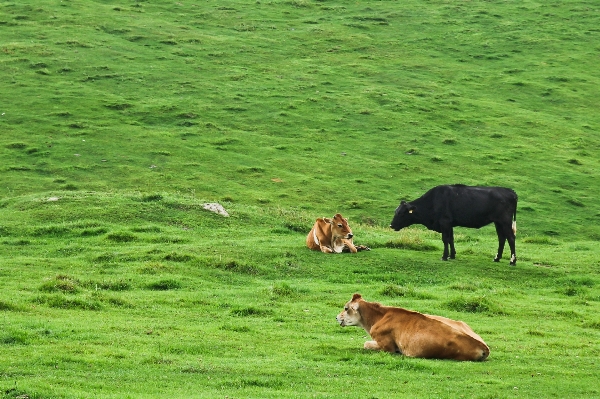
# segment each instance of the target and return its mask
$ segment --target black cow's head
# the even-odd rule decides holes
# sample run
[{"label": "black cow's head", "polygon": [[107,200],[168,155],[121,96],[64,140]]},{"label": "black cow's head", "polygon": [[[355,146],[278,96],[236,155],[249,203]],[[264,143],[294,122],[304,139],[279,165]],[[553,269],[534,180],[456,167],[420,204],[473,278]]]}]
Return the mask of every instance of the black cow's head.
[{"label": "black cow's head", "polygon": [[390,227],[396,231],[398,231],[403,228],[411,225],[415,223],[414,218],[414,211],[416,210],[416,206],[406,201],[402,201],[395,211],[395,214],[391,223]]}]

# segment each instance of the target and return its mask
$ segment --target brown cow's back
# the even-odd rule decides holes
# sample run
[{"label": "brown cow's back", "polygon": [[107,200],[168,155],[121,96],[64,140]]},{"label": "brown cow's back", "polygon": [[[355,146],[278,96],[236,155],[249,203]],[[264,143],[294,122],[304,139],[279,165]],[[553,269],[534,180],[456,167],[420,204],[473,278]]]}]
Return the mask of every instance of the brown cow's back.
[{"label": "brown cow's back", "polygon": [[425,314],[426,317],[432,318],[440,321],[450,326],[451,327],[463,332],[468,335],[481,342],[485,344],[482,338],[476,333],[465,323],[461,321],[453,320],[442,316],[432,315]]},{"label": "brown cow's back", "polygon": [[[466,328],[457,328],[437,318],[400,308],[387,308],[386,314],[371,329],[370,334],[377,341],[381,340],[385,342],[385,335],[393,336],[397,350],[407,356],[415,357],[464,360],[485,360],[489,354],[489,349],[483,341],[466,332],[465,329],[472,330],[465,324]],[[401,328],[393,328],[389,327],[401,325]]]}]

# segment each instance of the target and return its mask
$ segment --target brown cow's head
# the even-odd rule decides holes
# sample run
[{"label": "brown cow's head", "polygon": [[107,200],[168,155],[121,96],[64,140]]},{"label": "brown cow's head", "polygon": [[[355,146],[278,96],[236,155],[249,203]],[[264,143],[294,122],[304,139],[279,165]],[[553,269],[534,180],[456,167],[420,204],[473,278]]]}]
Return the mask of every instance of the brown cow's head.
[{"label": "brown cow's head", "polygon": [[353,235],[352,231],[348,224],[346,219],[340,214],[338,213],[331,219],[328,220],[331,225],[332,237],[333,240],[342,238],[345,239],[352,239]]},{"label": "brown cow's head", "polygon": [[337,320],[341,327],[350,326],[358,326],[362,327],[362,318],[359,312],[359,303],[362,299],[361,294],[354,294],[351,300],[345,304],[344,309],[337,317]]}]

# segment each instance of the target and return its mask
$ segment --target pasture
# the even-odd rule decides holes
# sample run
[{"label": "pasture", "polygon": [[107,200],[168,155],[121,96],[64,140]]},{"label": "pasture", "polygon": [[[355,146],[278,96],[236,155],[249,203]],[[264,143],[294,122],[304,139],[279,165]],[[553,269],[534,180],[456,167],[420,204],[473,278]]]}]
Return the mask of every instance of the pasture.
[{"label": "pasture", "polygon": [[[592,1],[391,1],[349,2],[334,0],[230,1],[0,0],[0,367],[1,398],[146,398],[165,397],[216,398],[409,398],[600,397],[597,385],[600,348],[600,209],[599,198],[600,122],[596,101],[600,96],[600,7]],[[387,227],[400,200],[413,200],[435,185],[455,183],[508,186],[518,193],[517,267],[492,262],[497,244],[493,225],[477,230],[455,228],[457,259],[442,263],[440,235],[417,226],[395,232]],[[487,343],[492,354],[482,363],[414,359],[363,350],[365,331],[340,327],[334,318],[356,291],[368,300],[466,321]],[[348,217],[357,243],[370,246],[371,252],[331,255],[307,250],[304,240],[316,217],[333,216],[337,211]],[[202,209],[205,202],[220,202],[231,215],[227,218]]]}]

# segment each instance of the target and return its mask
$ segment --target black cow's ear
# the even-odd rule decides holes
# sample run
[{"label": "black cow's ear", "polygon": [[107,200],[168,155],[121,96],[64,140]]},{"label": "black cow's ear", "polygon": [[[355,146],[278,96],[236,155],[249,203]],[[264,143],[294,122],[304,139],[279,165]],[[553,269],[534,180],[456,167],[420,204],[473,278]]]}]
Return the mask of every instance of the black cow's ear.
[{"label": "black cow's ear", "polygon": [[406,204],[406,201],[402,200],[401,202],[401,206],[402,205]]}]

